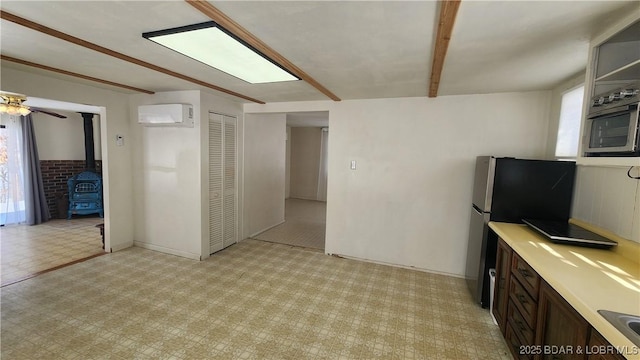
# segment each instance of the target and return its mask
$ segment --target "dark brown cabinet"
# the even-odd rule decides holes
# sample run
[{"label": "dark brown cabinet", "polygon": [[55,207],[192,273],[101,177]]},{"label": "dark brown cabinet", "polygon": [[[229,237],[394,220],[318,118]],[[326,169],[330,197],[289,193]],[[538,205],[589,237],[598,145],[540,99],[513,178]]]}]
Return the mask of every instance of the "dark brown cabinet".
[{"label": "dark brown cabinet", "polygon": [[496,259],[496,286],[494,296],[493,313],[515,359],[531,359],[536,350],[533,346],[535,338],[534,333],[537,316],[537,306],[538,290],[540,281],[537,273],[517,254],[503,240],[499,238]]},{"label": "dark brown cabinet", "polygon": [[496,284],[494,292],[493,314],[503,335],[506,335],[507,310],[509,295],[509,283],[511,271],[511,264],[512,250],[503,240],[499,238],[498,242],[496,260]]},{"label": "dark brown cabinet", "polygon": [[610,347],[610,343],[605,340],[595,329],[591,328],[591,333],[589,339],[589,345],[587,359],[590,360],[626,360],[623,356],[612,351],[612,347]]},{"label": "dark brown cabinet", "polygon": [[534,299],[534,297],[529,294],[516,278],[513,275],[510,284],[510,289],[509,294],[510,300],[521,315],[521,316],[531,328],[535,328],[535,324],[537,313],[537,303]]},{"label": "dark brown cabinet", "polygon": [[555,290],[517,253],[502,239],[499,238],[496,257],[496,284],[494,292],[493,313],[514,359],[557,360],[563,359],[600,360],[624,360],[623,356],[612,352],[610,344]]},{"label": "dark brown cabinet", "polygon": [[509,282],[509,299],[507,313],[507,322],[521,346],[516,349],[512,348],[514,357],[519,358],[531,358],[536,352],[536,347],[534,347],[535,334],[534,330],[536,325],[538,304],[537,306],[538,291],[540,282],[538,274],[516,253],[512,251],[512,258],[510,270],[511,278]]},{"label": "dark brown cabinet", "polygon": [[529,360],[532,359],[531,351],[527,351],[531,348],[522,343],[516,333],[512,326],[512,322],[508,322],[506,328],[505,339],[514,358],[515,359]]},{"label": "dark brown cabinet", "polygon": [[513,254],[512,270],[513,276],[517,278],[519,282],[524,288],[533,298],[535,300],[537,300],[540,283],[540,276],[517,254]]},{"label": "dark brown cabinet", "polygon": [[589,325],[553,288],[543,281],[541,286],[538,306],[539,308],[536,331],[536,344],[543,344],[547,350],[538,356],[537,359],[551,359],[555,360],[566,359],[586,359],[585,350],[589,329]]}]

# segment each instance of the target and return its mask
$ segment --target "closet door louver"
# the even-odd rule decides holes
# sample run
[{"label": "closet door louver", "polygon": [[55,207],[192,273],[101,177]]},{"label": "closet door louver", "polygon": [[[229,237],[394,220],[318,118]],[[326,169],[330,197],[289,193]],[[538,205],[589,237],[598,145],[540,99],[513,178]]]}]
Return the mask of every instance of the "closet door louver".
[{"label": "closet door louver", "polygon": [[210,114],[209,125],[209,206],[210,254],[223,249],[223,187],[223,164],[222,129],[223,125],[222,116],[215,114]]},{"label": "closet door louver", "polygon": [[209,185],[210,193],[209,200],[210,216],[209,220],[210,234],[210,253],[215,252],[237,242],[237,169],[236,118],[218,114],[210,113],[209,128]]}]

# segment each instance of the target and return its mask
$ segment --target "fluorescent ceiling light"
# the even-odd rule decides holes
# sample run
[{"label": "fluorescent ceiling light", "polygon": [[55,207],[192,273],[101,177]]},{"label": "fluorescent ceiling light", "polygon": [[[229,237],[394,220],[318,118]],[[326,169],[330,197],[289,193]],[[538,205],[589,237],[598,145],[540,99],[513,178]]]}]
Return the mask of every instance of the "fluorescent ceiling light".
[{"label": "fluorescent ceiling light", "polygon": [[250,83],[264,83],[301,80],[281,67],[258,51],[229,33],[213,21],[199,24],[158,31],[143,33],[143,37],[169,48]]}]

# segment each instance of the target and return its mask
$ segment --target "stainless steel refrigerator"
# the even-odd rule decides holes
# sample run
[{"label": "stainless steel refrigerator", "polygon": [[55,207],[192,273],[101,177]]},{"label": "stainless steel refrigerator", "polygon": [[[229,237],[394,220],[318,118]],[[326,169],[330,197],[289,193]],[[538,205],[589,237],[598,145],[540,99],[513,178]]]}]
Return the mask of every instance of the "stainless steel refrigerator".
[{"label": "stainless steel refrigerator", "polygon": [[476,166],[473,193],[466,266],[466,277],[469,288],[476,301],[484,307],[489,307],[489,268],[495,268],[497,244],[497,236],[488,226],[489,221],[521,223],[523,218],[567,221],[570,215],[575,173],[575,163],[566,161],[533,160],[487,156],[479,156],[476,160]]}]

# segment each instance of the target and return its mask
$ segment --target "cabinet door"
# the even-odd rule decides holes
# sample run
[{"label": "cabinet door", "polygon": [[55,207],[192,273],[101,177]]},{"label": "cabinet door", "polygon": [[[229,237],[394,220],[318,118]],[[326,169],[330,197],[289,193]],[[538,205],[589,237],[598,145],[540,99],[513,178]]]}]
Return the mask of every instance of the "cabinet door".
[{"label": "cabinet door", "polygon": [[613,348],[609,342],[593,328],[591,328],[591,334],[589,340],[589,349],[591,349],[590,353],[587,357],[587,359],[592,360],[625,360],[624,356],[623,356],[612,351]]},{"label": "cabinet door", "polygon": [[507,313],[509,283],[512,252],[511,248],[501,239],[499,239],[498,244],[496,258],[496,285],[494,291],[493,310],[493,314],[503,335],[506,333]]},{"label": "cabinet door", "polygon": [[576,353],[578,348],[585,350],[589,325],[553,288],[543,281],[541,285],[538,304],[538,314],[536,334],[536,344],[542,345],[543,349],[547,349],[542,354],[538,355],[537,359],[551,359],[555,360],[564,359],[585,359],[586,357],[583,350],[581,355]]}]

